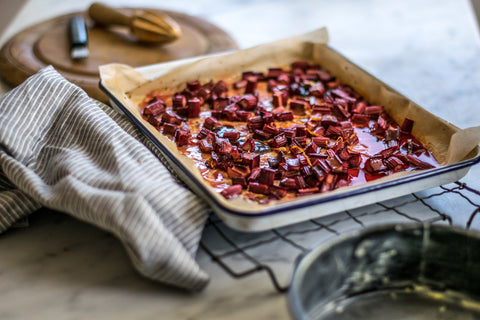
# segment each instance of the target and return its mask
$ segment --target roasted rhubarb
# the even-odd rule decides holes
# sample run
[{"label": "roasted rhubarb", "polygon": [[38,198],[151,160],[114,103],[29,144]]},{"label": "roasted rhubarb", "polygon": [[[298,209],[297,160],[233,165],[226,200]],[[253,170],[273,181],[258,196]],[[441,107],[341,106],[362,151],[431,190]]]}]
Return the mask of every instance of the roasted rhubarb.
[{"label": "roasted rhubarb", "polygon": [[406,117],[400,126],[388,116],[384,106],[370,103],[352,88],[340,82],[326,70],[304,61],[296,61],[288,68],[273,67],[264,72],[248,71],[242,73],[237,81],[230,83],[222,80],[203,83],[192,81],[186,83],[184,89],[172,94],[149,94],[140,105],[144,119],[176,144],[179,151],[194,161],[206,180],[227,199],[241,196],[258,202],[326,192],[339,188],[363,183],[401,171],[422,170],[432,168],[439,165],[424,145],[411,134],[416,123]]}]

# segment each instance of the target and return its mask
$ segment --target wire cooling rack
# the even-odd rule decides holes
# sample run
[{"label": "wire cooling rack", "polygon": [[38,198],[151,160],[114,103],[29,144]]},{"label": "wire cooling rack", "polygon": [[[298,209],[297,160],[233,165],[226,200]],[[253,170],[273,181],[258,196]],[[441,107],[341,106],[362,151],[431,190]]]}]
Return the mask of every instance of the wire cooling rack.
[{"label": "wire cooling rack", "polygon": [[225,225],[220,219],[213,215],[209,219],[201,243],[201,248],[230,275],[235,278],[244,278],[256,273],[263,272],[269,277],[275,289],[279,292],[287,291],[296,260],[316,246],[349,231],[377,224],[404,222],[416,222],[454,225],[469,228],[480,226],[480,214],[480,191],[470,187],[460,181],[450,184],[367,206],[322,218],[311,220],[287,227],[279,228],[259,233],[246,233],[233,230]]}]

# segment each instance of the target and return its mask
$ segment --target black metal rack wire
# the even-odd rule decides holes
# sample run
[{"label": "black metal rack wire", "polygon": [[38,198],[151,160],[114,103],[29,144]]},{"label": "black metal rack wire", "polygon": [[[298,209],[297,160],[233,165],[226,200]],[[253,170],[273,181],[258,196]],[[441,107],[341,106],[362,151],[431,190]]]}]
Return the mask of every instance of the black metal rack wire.
[{"label": "black metal rack wire", "polygon": [[[457,182],[367,206],[353,210],[346,211],[326,217],[311,220],[294,225],[254,234],[238,232],[227,227],[220,219],[213,215],[209,218],[201,244],[201,248],[230,275],[235,278],[243,278],[259,272],[264,272],[270,279],[274,288],[279,292],[284,292],[288,290],[290,278],[297,260],[309,250],[323,242],[338,236],[348,231],[381,223],[398,222],[440,223],[470,228],[476,219],[480,219],[477,215],[480,211],[480,190],[474,189],[461,182]],[[283,242],[282,250],[267,250],[278,241]],[[457,209],[460,205],[468,211],[459,218]]]}]

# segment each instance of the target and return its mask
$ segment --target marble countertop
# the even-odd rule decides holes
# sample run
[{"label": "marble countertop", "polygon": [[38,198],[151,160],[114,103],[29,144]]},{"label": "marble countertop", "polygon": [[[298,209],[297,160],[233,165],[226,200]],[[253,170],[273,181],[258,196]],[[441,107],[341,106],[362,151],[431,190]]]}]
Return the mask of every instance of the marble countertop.
[{"label": "marble countertop", "polygon": [[[306,32],[325,26],[329,29],[331,46],[368,71],[436,115],[461,128],[480,125],[478,106],[480,99],[480,45],[479,30],[469,1],[387,1],[375,0],[355,1],[297,0],[226,1],[210,0],[196,2],[179,0],[170,2],[136,1],[135,6],[149,6],[185,12],[208,20],[226,30],[242,48]],[[41,210],[29,218],[29,227],[9,230],[0,236],[0,319],[250,319],[290,319],[286,295],[275,291],[265,271],[237,279],[231,276],[202,249],[196,258],[211,277],[211,282],[203,292],[189,293],[145,280],[134,271],[121,245],[113,236],[61,213]],[[385,203],[380,214],[374,205],[317,221],[320,226],[317,232],[301,233],[297,240],[310,246],[339,233],[366,225],[401,220],[399,215],[384,208],[408,202],[412,195]],[[82,0],[29,0],[4,31],[0,40],[1,45],[10,37],[27,26],[66,12],[86,9],[91,2]],[[429,199],[429,207],[419,200],[401,210],[409,216],[424,220],[438,217],[435,210],[448,214],[455,225],[465,226],[475,208],[466,201],[460,201],[453,192],[446,196]],[[287,286],[296,254],[284,241],[275,241],[266,246],[258,246],[250,255],[263,258],[272,267],[282,284]],[[227,245],[216,238],[218,231],[211,225],[205,229],[203,242],[221,253]],[[266,233],[247,235],[235,232],[221,225],[221,229],[239,243],[244,244],[267,237]],[[480,190],[478,164],[461,180],[476,190]],[[304,224],[280,229],[276,232],[294,234]],[[232,265],[243,266],[246,258],[231,256]],[[129,6],[132,1],[105,1],[116,6]],[[480,230],[480,216],[472,220],[471,228]],[[0,88],[2,94],[12,87],[1,81]],[[416,196],[422,198],[437,191],[428,190]],[[478,207],[480,200],[477,196],[473,201]]]}]

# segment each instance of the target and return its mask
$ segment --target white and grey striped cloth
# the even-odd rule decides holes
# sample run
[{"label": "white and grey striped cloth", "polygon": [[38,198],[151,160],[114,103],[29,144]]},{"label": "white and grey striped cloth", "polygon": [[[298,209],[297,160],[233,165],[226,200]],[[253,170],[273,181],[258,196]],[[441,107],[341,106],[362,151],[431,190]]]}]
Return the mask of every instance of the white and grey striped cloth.
[{"label": "white and grey striped cloth", "polygon": [[4,96],[0,101],[0,231],[4,231],[21,218],[26,216],[42,206],[64,212],[113,233],[121,240],[134,265],[139,272],[147,277],[165,283],[193,290],[202,289],[208,281],[208,275],[200,269],[194,258],[209,209],[205,203],[184,187],[177,183],[165,166],[154,156],[155,148],[126,118],[109,107],[90,98],[79,88],[66,80],[52,67],[46,67]]}]

